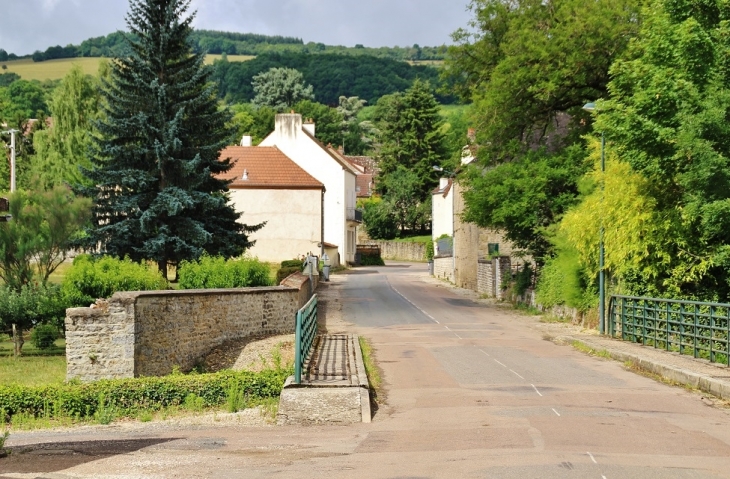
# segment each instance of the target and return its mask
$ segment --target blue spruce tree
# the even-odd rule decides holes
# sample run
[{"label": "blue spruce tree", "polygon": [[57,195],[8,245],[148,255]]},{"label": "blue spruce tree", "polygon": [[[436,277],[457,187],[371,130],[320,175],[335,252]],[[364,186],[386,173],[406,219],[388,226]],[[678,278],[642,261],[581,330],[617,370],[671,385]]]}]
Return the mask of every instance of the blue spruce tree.
[{"label": "blue spruce tree", "polygon": [[155,260],[162,274],[166,274],[168,264],[176,265],[183,260],[197,259],[205,252],[226,257],[239,255],[252,245],[248,235],[264,225],[247,226],[237,221],[241,215],[230,206],[226,181],[215,178],[215,174],[228,171],[232,166],[228,159],[220,159],[220,152],[232,138],[232,130],[227,126],[231,115],[218,107],[209,69],[203,65],[204,55],[192,53],[189,40],[194,13],[186,17],[191,0],[130,0],[130,10],[126,19],[130,32],[131,55],[113,60],[110,79],[102,86],[105,108],[103,119],[96,124],[99,134],[93,146],[92,168],[84,171],[94,186],[82,191],[95,200],[94,221],[84,241],[88,247],[100,247],[102,253],[119,257],[128,256],[136,261]]}]

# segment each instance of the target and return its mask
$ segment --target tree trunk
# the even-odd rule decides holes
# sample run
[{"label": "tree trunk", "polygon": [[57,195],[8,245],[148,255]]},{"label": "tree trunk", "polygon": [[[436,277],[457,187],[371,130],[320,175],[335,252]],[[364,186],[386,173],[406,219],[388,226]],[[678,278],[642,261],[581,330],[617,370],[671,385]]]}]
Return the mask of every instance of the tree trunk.
[{"label": "tree trunk", "polygon": [[168,260],[165,259],[157,261],[158,267],[160,273],[166,280],[168,279],[167,272],[167,261]]},{"label": "tree trunk", "polygon": [[14,351],[14,355],[17,357],[21,355],[24,342],[23,337],[23,332],[21,328],[20,328],[14,323],[12,326],[13,335]]}]

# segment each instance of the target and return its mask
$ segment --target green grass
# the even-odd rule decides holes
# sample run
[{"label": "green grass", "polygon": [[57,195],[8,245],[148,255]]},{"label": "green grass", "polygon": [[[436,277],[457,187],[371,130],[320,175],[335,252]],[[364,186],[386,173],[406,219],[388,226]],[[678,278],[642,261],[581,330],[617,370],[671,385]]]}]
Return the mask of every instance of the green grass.
[{"label": "green grass", "polygon": [[362,353],[363,361],[373,397],[377,401],[378,397],[383,397],[382,384],[382,379],[380,371],[375,362],[371,342],[359,335],[359,342]]},{"label": "green grass", "polygon": [[[0,356],[0,384],[7,385],[38,386],[57,384],[64,383],[66,376],[66,358],[62,355],[56,355],[54,356],[22,356],[18,358],[11,356]],[[24,350],[28,346],[24,346]]]},{"label": "green grass", "polygon": [[427,243],[433,240],[432,239],[431,235],[423,235],[419,236],[415,236],[400,238],[396,238],[390,241],[398,242],[417,243]]},{"label": "green grass", "polygon": [[452,115],[456,113],[462,112],[469,108],[471,105],[453,104],[447,105],[439,105],[439,112],[442,117],[448,119]]},{"label": "green grass", "polygon": [[72,266],[72,260],[68,260],[63,263],[59,265],[57,269],[49,276],[49,283],[60,284],[62,283],[66,273]]},{"label": "green grass", "polygon": [[610,353],[604,349],[600,350],[596,350],[587,346],[579,341],[573,341],[571,344],[575,349],[591,356],[602,357],[600,358],[610,359],[611,357]]},{"label": "green grass", "polygon": [[[78,64],[86,74],[95,75],[98,73],[99,64],[102,58],[92,58],[84,57],[82,58],[77,58],[50,60],[42,62],[34,62],[30,59],[16,60],[1,63],[8,68],[0,70],[1,73],[12,72],[16,73],[26,80],[58,80],[63,78],[70,70],[74,64]],[[256,57],[245,55],[229,55],[228,60],[232,62],[239,62],[249,60]],[[220,59],[221,55],[206,55],[205,64],[212,64],[215,59]]]}]

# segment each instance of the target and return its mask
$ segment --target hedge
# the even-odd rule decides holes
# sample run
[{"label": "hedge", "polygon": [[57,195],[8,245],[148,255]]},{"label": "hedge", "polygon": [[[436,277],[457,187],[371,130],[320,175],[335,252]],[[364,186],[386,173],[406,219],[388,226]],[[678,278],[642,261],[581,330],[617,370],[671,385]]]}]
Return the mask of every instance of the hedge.
[{"label": "hedge", "polygon": [[268,265],[255,258],[244,257],[239,259],[225,259],[221,257],[213,257],[205,255],[196,261],[183,261],[179,268],[179,280],[178,285],[179,289],[239,288],[248,287],[271,286],[272,282]]},{"label": "hedge", "polygon": [[141,410],[155,410],[183,404],[187,395],[194,394],[201,398],[205,407],[218,406],[225,403],[227,391],[235,387],[249,400],[272,398],[279,396],[286,378],[292,372],[285,369],[258,372],[226,370],[209,374],[175,374],[163,377],[152,377],[106,380],[83,384],[79,383],[34,387],[0,385],[0,414],[4,414],[0,421],[11,421],[13,416],[20,413],[34,416],[69,417],[84,418],[91,417],[98,411],[101,397],[105,408],[113,409],[117,417],[134,415]]}]

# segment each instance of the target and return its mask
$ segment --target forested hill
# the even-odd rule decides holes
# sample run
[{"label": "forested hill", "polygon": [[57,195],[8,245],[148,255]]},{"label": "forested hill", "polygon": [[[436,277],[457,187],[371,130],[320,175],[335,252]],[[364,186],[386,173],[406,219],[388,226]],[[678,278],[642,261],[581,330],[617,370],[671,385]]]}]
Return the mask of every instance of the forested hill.
[{"label": "forested hill", "polygon": [[[260,55],[253,60],[241,62],[216,61],[214,65],[214,79],[218,84],[220,95],[232,102],[247,102],[254,98],[252,83],[253,77],[274,67],[284,67],[296,69],[302,73],[306,82],[313,86],[315,97],[318,102],[331,105],[337,105],[340,96],[357,96],[374,104],[380,96],[408,89],[417,77],[427,81],[435,88],[439,82],[439,74],[437,69],[425,66],[413,66],[405,62],[370,56],[355,56],[331,54],[320,55],[296,53],[269,53]],[[450,98],[439,98],[444,103],[449,102]]]},{"label": "forested hill", "polygon": [[[333,46],[312,42],[304,43],[302,39],[291,37],[261,35],[257,34],[224,32],[207,30],[195,30],[191,36],[191,40],[194,50],[204,53],[219,54],[257,55],[276,52],[317,53],[337,53],[358,56],[365,55],[404,61],[420,61],[443,60],[447,50],[446,46],[432,47],[423,47],[416,45],[409,47],[389,47],[371,48],[360,45],[353,47]],[[37,62],[54,59],[84,57],[113,57],[126,56],[129,52],[124,38],[128,33],[118,31],[106,36],[91,38],[84,41],[79,45],[53,46],[43,51],[38,51],[28,56]],[[24,58],[13,54],[9,54],[0,48],[0,61]]]}]

